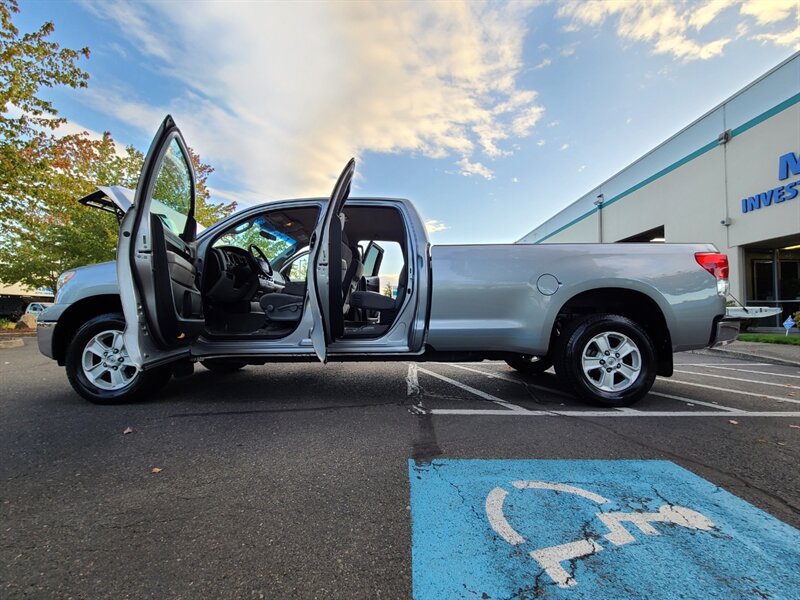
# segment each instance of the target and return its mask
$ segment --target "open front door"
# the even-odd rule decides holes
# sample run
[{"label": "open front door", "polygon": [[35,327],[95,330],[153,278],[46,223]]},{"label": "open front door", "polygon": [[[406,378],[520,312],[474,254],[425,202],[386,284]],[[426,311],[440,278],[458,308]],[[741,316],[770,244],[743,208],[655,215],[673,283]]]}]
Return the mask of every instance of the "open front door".
[{"label": "open front door", "polygon": [[196,279],[194,240],[196,235],[195,208],[195,178],[188,149],[179,130],[171,117],[167,116],[158,131],[146,156],[132,206],[121,223],[117,255],[117,273],[126,325],[125,345],[132,362],[140,368],[169,360],[188,352],[190,343],[198,337],[204,326],[201,298]]},{"label": "open front door", "polygon": [[327,345],[343,335],[344,328],[342,282],[342,208],[349,195],[355,167],[355,159],[350,159],[336,182],[324,215],[311,238],[310,245],[311,260],[308,279],[309,293],[309,306],[313,319],[313,326],[310,335],[316,354],[323,363],[327,362]]}]

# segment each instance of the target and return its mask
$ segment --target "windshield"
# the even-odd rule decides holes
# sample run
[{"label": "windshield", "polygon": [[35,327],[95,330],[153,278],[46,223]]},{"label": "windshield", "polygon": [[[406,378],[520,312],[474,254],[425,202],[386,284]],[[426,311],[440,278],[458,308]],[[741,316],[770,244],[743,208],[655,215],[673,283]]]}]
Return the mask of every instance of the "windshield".
[{"label": "windshield", "polygon": [[246,250],[252,245],[257,246],[274,266],[278,266],[307,246],[315,225],[319,209],[315,207],[303,207],[294,209],[266,211],[247,220],[237,223],[224,232],[214,243],[213,247],[226,246],[235,246]]}]

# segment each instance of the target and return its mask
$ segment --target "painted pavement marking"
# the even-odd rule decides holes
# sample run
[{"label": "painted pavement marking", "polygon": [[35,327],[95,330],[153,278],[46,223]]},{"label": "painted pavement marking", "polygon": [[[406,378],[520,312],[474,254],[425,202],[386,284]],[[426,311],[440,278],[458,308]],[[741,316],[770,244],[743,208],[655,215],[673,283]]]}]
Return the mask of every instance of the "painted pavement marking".
[{"label": "painted pavement marking", "polygon": [[800,411],[699,411],[639,411],[635,410],[623,411],[616,411],[611,409],[599,410],[531,410],[515,411],[495,409],[434,409],[427,409],[430,414],[439,415],[464,416],[493,416],[526,417],[558,416],[581,417],[621,418],[640,417],[646,418],[659,417],[728,417],[732,416],[743,417],[800,418]]},{"label": "painted pavement marking", "polygon": [[407,388],[407,395],[410,397],[420,396],[420,389],[418,379],[418,366],[414,363],[408,364],[408,370],[406,378]]},{"label": "painted pavement marking", "polygon": [[710,402],[700,401],[689,398],[658,392],[652,390],[647,393],[650,395],[658,396],[680,401],[690,404],[705,406],[711,408],[730,413],[737,413],[744,412],[740,409],[734,408],[721,405]]},{"label": "painted pavement marking", "polygon": [[723,363],[674,363],[674,366],[700,366],[715,367],[723,365],[731,367],[744,366],[769,366],[772,364],[768,363],[747,362],[745,363],[730,363],[727,362]]},{"label": "painted pavement marking", "polygon": [[[703,365],[717,369],[756,374],[760,374],[774,376],[792,378],[800,379],[800,375],[796,375],[773,372],[736,368],[738,367],[715,365]],[[674,365],[677,366],[702,366],[700,365]],[[759,363],[752,363],[757,365]],[[761,366],[767,366],[766,364]]]},{"label": "painted pavement marking", "polygon": [[690,371],[676,369],[675,373],[690,374],[703,377],[709,377],[729,380],[771,386],[794,389],[800,389],[800,386],[783,383],[768,382],[764,381],[747,379],[709,373],[698,373]]},{"label": "painted pavement marking", "polygon": [[448,598],[638,598],[671,599],[677,597],[716,598],[748,597],[795,598],[800,585],[800,532],[704,479],[668,461],[620,460],[435,460],[427,465],[408,461],[411,493],[413,597],[417,600]]},{"label": "painted pavement marking", "polygon": [[800,404],[800,400],[783,397],[773,396],[764,394],[714,386],[684,381],[671,378],[658,377],[658,380],[684,385],[706,389],[749,396],[764,399],[775,400],[781,402]]},{"label": "painted pavement marking", "polygon": [[521,379],[498,373],[493,373],[474,368],[452,363],[446,363],[448,366],[480,374],[490,378],[499,379],[520,385],[526,386],[531,388],[561,396],[571,398],[575,398],[571,394],[545,386],[530,383]]},{"label": "painted pavement marking", "polygon": [[492,395],[450,378],[426,369],[418,367],[418,371],[434,377],[451,384],[479,397],[504,407],[516,413],[528,413],[527,409],[513,404],[496,397]]}]

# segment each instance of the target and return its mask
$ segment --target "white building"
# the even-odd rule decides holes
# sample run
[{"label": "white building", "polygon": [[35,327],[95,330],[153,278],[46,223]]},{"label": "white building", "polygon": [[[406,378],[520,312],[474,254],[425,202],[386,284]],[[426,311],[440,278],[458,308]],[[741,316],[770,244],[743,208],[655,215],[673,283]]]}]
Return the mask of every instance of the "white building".
[{"label": "white building", "polygon": [[782,318],[800,309],[800,53],[797,53],[524,236],[518,243],[634,242],[712,243],[729,256],[731,293],[746,304],[782,307]]}]

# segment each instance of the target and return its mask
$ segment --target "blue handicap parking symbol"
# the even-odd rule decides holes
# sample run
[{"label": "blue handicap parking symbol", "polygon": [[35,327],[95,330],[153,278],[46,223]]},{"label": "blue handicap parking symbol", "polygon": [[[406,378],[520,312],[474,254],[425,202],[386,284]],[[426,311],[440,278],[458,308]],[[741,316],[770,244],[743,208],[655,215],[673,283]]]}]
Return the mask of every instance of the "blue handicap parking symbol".
[{"label": "blue handicap parking symbol", "polygon": [[751,598],[800,599],[800,532],[709,482],[668,461],[622,460],[435,460],[429,464],[409,463],[411,492],[413,593],[415,600],[538,598]]}]

